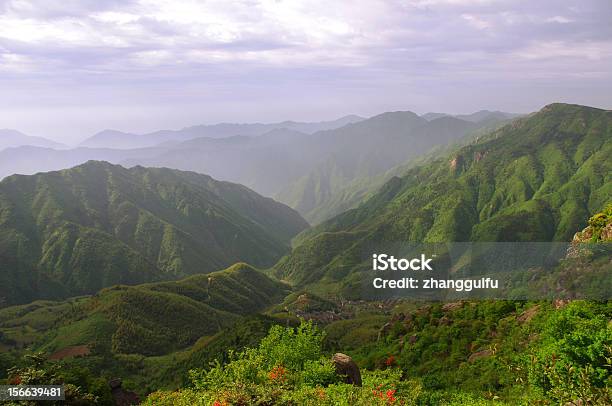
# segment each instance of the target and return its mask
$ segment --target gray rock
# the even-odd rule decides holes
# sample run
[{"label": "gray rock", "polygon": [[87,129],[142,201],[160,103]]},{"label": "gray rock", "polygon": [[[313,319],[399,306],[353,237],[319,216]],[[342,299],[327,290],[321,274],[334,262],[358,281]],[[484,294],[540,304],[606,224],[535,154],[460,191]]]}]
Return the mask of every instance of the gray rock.
[{"label": "gray rock", "polygon": [[335,367],[336,373],[344,378],[344,383],[350,384],[361,387],[362,385],[362,381],[360,371],[357,365],[350,356],[341,353],[337,353],[332,356],[332,361]]}]

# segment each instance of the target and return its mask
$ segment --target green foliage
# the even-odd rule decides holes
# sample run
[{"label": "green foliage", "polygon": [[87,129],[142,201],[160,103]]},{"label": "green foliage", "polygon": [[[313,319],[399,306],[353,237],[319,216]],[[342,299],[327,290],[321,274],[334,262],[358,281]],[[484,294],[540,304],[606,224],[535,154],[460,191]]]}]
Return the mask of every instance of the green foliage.
[{"label": "green foliage", "polygon": [[305,362],[319,360],[322,355],[321,350],[321,346],[323,339],[323,333],[319,330],[313,327],[312,323],[303,323],[296,329],[273,326],[268,335],[261,342],[259,346],[259,352],[265,354],[266,360],[263,367],[272,367],[276,365],[281,365],[293,371],[303,370]]},{"label": "green foliage", "polygon": [[596,242],[604,240],[612,240],[612,231],[608,231],[608,236],[605,237],[601,235],[606,227],[611,228],[612,226],[612,203],[606,206],[602,212],[596,214],[589,219],[588,224],[590,231],[591,235],[590,242]]},{"label": "green foliage", "polygon": [[335,367],[331,361],[322,359],[316,360],[306,360],[302,369],[301,378],[304,385],[311,387],[324,386],[328,386],[337,382],[338,382],[338,377],[335,371]]},{"label": "green foliage", "polygon": [[[269,377],[265,375],[276,368],[280,368],[285,371],[283,379],[299,379],[297,373],[303,371],[308,362],[308,380],[316,379],[311,375],[316,369],[312,362],[319,362],[322,357],[321,345],[323,338],[323,333],[317,329],[310,323],[303,323],[295,329],[278,326],[273,326],[266,337],[262,340],[256,349],[248,349],[231,357],[231,361],[225,365],[218,363],[210,370],[196,370],[192,372],[192,380],[197,389],[211,389],[221,387],[233,382],[250,383],[248,382],[260,383],[265,382]],[[327,378],[325,367],[319,369],[324,373],[322,379]]]},{"label": "green foliage", "polygon": [[605,313],[601,313],[600,306],[586,302],[573,302],[563,309],[551,315],[541,334],[542,344],[534,352],[529,371],[529,380],[542,393],[556,401],[563,403],[577,400],[604,405],[612,403],[612,394],[609,390],[612,386],[612,327],[609,322],[611,314],[609,306]]},{"label": "green foliage", "polygon": [[[609,321],[612,315],[610,303],[574,301],[557,310],[550,302],[529,303],[506,301],[453,302],[447,306],[435,302],[393,317],[398,328],[382,329],[378,337],[364,338],[352,347],[346,345],[353,335],[353,330],[347,327],[347,320],[333,322],[325,328],[334,339],[325,340],[331,351],[349,348],[358,364],[367,368],[387,368],[398,365],[406,377],[420,380],[422,392],[418,399],[419,404],[427,405],[450,404],[560,404],[580,400],[586,404],[604,405],[610,403],[612,328]],[[363,314],[350,321],[352,326],[357,326],[372,317]]]}]

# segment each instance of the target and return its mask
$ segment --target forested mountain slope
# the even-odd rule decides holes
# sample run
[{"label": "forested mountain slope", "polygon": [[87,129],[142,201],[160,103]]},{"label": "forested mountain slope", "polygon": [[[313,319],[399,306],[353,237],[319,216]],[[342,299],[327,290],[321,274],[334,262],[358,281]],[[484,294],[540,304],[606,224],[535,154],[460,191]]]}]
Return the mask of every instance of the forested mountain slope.
[{"label": "forested mountain slope", "polygon": [[209,176],[167,169],[126,168],[106,163],[93,161],[68,170],[27,176],[12,176],[0,182],[0,296],[5,304],[23,303],[42,298],[59,298],[90,293],[114,284],[131,284],[171,279],[218,270],[240,261],[247,261],[257,266],[269,266],[288,251],[290,238],[308,226],[306,222],[293,210],[268,198],[263,197],[241,185],[216,181]]},{"label": "forested mountain slope", "polygon": [[578,105],[552,104],[529,116],[518,120],[459,150],[452,155],[429,164],[411,169],[402,177],[394,177],[376,194],[359,207],[342,214],[300,235],[297,248],[276,266],[276,274],[299,285],[341,280],[359,267],[363,260],[367,245],[372,242],[414,241],[434,242],[457,241],[570,241],[576,229],[581,229],[590,213],[602,209],[612,194],[612,112]]}]

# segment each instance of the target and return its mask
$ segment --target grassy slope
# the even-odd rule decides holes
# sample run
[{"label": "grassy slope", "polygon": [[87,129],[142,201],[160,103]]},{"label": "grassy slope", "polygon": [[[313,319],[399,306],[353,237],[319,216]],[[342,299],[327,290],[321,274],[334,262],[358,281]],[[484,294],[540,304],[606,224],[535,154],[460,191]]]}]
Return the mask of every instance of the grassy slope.
[{"label": "grassy slope", "polygon": [[11,176],[0,183],[0,295],[4,305],[27,302],[42,298],[56,299],[93,292],[116,283],[133,284],[182,277],[193,274],[210,272],[240,261],[247,261],[257,266],[269,266],[287,251],[289,239],[308,225],[293,209],[263,197],[240,185],[216,181],[208,176],[166,169],[125,168],[100,162],[90,162],[68,170],[28,176]]}]

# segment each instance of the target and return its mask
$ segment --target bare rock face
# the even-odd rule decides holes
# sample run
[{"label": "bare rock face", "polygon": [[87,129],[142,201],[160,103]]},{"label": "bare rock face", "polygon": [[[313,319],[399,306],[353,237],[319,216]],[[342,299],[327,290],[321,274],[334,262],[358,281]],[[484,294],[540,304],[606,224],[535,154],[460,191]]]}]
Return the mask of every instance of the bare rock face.
[{"label": "bare rock face", "polygon": [[362,381],[360,371],[357,365],[350,356],[342,353],[337,353],[332,356],[332,361],[335,367],[336,373],[344,378],[344,383],[350,384],[361,387],[362,385]]},{"label": "bare rock face", "polygon": [[113,379],[108,383],[111,388],[111,393],[116,406],[127,406],[136,405],[140,404],[140,399],[136,393],[129,391],[124,390],[122,387],[122,383],[121,379]]}]

